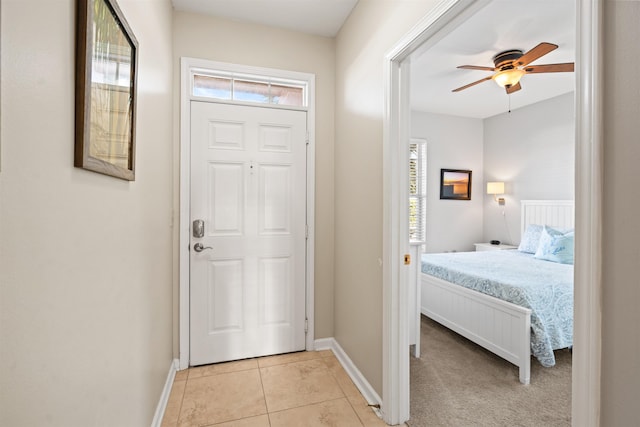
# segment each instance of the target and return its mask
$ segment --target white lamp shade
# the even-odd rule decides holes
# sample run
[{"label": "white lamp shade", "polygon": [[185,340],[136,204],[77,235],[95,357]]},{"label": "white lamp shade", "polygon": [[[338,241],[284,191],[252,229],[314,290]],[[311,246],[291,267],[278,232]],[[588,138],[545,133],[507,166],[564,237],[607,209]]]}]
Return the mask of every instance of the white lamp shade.
[{"label": "white lamp shade", "polygon": [[493,194],[495,195],[500,194],[504,194],[504,182],[487,182],[487,194]]}]

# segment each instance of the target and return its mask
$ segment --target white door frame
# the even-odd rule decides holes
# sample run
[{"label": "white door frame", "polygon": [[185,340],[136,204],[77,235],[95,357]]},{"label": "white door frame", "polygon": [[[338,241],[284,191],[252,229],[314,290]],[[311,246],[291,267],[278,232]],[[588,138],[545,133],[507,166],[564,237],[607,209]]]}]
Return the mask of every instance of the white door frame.
[{"label": "white door frame", "polygon": [[[314,264],[315,230],[315,75],[306,73],[225,63],[195,58],[182,57],[180,71],[180,184],[179,195],[180,199],[179,242],[179,370],[188,369],[190,356],[189,351],[190,328],[189,323],[189,274],[190,210],[190,129],[191,125],[190,104],[192,100],[218,102],[212,99],[196,98],[191,95],[191,70],[196,69],[222,71],[235,74],[261,76],[306,82],[308,91],[308,107],[299,110],[306,110],[308,135],[307,152],[306,212],[308,229],[308,237],[306,243],[306,318],[308,319],[306,341],[306,350],[314,349]],[[262,104],[232,102],[236,104],[266,107]]]},{"label": "white door frame", "polygon": [[[576,247],[575,282],[581,284],[574,289],[574,348],[572,378],[572,426],[599,426],[600,410],[601,311],[601,260],[602,153],[602,16],[603,0],[576,0],[577,41],[576,54],[576,94],[575,98],[576,140]],[[408,299],[406,287],[399,284],[406,283],[406,268],[402,268],[402,255],[409,252],[408,235],[406,231],[407,215],[406,206],[407,182],[399,178],[406,175],[407,155],[406,144],[400,143],[409,139],[409,58],[412,53],[434,44],[440,31],[454,27],[490,2],[490,0],[443,0],[406,35],[398,42],[385,58],[385,101],[383,153],[383,174],[384,210],[383,233],[383,392],[382,410],[386,423],[396,425],[409,419],[409,365],[406,354],[409,344],[407,323]]]}]

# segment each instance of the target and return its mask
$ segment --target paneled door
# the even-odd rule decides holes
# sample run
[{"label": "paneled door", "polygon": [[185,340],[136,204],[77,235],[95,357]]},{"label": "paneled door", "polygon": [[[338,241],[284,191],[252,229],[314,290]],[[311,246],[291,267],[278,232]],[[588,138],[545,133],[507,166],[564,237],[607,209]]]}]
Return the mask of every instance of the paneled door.
[{"label": "paneled door", "polygon": [[190,365],[198,365],[303,350],[305,346],[306,139],[306,112],[289,110],[191,101],[191,184],[190,303]]}]

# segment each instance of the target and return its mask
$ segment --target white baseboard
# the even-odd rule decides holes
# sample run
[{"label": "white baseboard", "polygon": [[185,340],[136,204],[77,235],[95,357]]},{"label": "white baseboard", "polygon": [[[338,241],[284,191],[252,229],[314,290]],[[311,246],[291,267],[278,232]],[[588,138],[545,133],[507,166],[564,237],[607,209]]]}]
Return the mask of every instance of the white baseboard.
[{"label": "white baseboard", "polygon": [[334,338],[325,338],[315,340],[314,344],[315,350],[332,350],[338,360],[367,402],[371,405],[381,405],[382,401],[380,397],[348,356],[347,354],[340,345]]},{"label": "white baseboard", "polygon": [[314,342],[314,350],[318,351],[325,350],[333,350],[336,344],[337,344],[334,338],[324,338],[320,339],[316,339]]},{"label": "white baseboard", "polygon": [[169,370],[166,381],[151,424],[151,427],[160,427],[162,422],[163,417],[167,406],[168,401],[179,363],[179,359],[173,359],[170,365]]}]

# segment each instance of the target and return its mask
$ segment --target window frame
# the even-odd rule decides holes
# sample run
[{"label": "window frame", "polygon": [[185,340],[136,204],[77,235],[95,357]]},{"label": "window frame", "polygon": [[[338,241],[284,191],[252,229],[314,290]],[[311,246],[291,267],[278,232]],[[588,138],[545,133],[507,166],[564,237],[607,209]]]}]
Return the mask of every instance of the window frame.
[{"label": "window frame", "polygon": [[[307,81],[286,78],[282,78],[248,73],[241,73],[223,70],[212,70],[200,68],[191,68],[189,78],[189,89],[191,99],[212,102],[217,102],[240,105],[257,106],[267,106],[270,108],[280,108],[307,111],[309,108],[309,85]],[[272,97],[270,93],[269,97],[269,102],[259,102],[234,99],[234,89],[236,81],[249,82],[267,85],[270,91],[271,86],[281,86],[302,89],[302,105],[277,104],[272,102]],[[199,95],[195,95],[195,82],[196,76],[226,79],[231,80],[231,99]]]},{"label": "window frame", "polygon": [[[408,230],[409,228],[409,243],[412,245],[424,245],[427,239],[426,232],[427,191],[427,173],[428,169],[427,162],[427,141],[422,139],[411,138],[408,145],[409,151],[409,183],[408,206],[411,210],[411,200],[417,199],[417,214],[419,223],[417,227],[419,235],[417,239],[412,237],[411,216],[411,212],[408,213],[409,221]],[[411,184],[411,147],[415,145],[422,148],[417,148],[416,170],[417,168],[415,181],[416,194],[411,193],[412,182]]]}]

